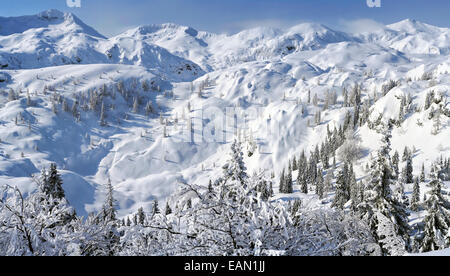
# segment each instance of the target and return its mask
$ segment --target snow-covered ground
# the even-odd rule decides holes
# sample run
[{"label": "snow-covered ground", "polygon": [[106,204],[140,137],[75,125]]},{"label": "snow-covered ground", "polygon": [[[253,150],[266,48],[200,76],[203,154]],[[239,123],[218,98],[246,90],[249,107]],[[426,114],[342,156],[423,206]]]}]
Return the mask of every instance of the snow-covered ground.
[{"label": "snow-covered ground", "polygon": [[[405,121],[393,131],[392,147],[401,154],[405,146],[416,149],[413,160],[414,172],[417,176],[424,162],[427,167],[439,156],[449,157],[450,149],[449,117],[442,115],[439,133],[432,135],[433,121],[429,119],[430,109],[423,108],[427,93],[433,91],[444,94],[447,109],[450,84],[450,29],[436,27],[412,20],[402,21],[371,33],[349,34],[336,31],[322,25],[306,23],[286,29],[257,28],[230,35],[208,33],[173,24],[141,26],[111,38],[106,38],[74,16],[53,10],[32,16],[0,19],[0,184],[15,184],[28,193],[37,187],[30,177],[54,161],[61,170],[68,199],[81,215],[100,209],[104,197],[103,186],[110,177],[116,191],[122,217],[142,207],[147,208],[154,199],[164,201],[182,182],[204,184],[218,176],[229,151],[228,143],[235,138],[241,139],[246,149],[256,144],[253,155],[244,154],[249,172],[265,170],[278,176],[289,160],[304,150],[307,154],[323,141],[327,131],[342,124],[346,114],[351,108],[342,107],[344,86],[350,91],[355,82],[362,85],[363,102],[377,94],[378,100],[371,108],[370,120],[398,118],[401,96],[409,94],[412,100],[410,113],[405,115]],[[357,130],[363,151],[354,169],[359,180],[369,173],[364,169],[372,153],[378,149],[380,134],[365,125]],[[80,120],[72,115],[73,102],[104,88],[107,92],[102,99],[105,106],[106,127],[100,124],[101,102],[85,111],[79,106]],[[323,208],[329,201],[320,202],[316,195],[305,195],[298,192],[291,195],[276,195],[275,199],[300,198],[311,208]],[[337,103],[322,111],[321,124],[314,124],[315,113],[323,109],[327,92],[337,94]],[[243,112],[247,117],[238,129],[225,127],[233,117],[232,111]],[[381,86],[391,80],[401,81],[399,85],[383,96]],[[10,88],[18,94],[16,100],[8,99]],[[308,103],[308,95],[318,97],[318,104]],[[420,80],[425,73],[431,73],[432,80]],[[148,102],[152,107],[152,113],[145,112]],[[121,93],[118,85],[123,82],[125,93]],[[70,110],[64,111],[64,98]],[[244,120],[241,113],[237,120]]]}]

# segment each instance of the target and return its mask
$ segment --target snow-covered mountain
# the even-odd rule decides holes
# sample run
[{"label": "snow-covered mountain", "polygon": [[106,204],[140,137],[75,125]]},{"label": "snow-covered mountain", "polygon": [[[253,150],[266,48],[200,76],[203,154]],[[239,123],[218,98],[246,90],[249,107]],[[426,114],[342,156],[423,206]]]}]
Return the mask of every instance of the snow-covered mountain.
[{"label": "snow-covered mountain", "polygon": [[[401,99],[409,95],[411,102],[403,122],[393,130],[393,148],[401,153],[405,146],[415,147],[414,168],[417,173],[423,163],[429,164],[442,154],[448,156],[450,131],[448,115],[442,115],[440,131],[433,136],[433,121],[430,117],[431,109],[424,109],[424,102],[428,92],[448,96],[450,85],[450,30],[410,20],[386,26],[383,30],[362,34],[346,34],[318,24],[304,23],[284,30],[272,28],[256,28],[229,35],[204,32],[188,27],[171,24],[141,26],[107,39],[73,15],[51,10],[34,16],[0,18],[0,166],[0,183],[14,183],[29,192],[36,188],[30,177],[54,161],[61,169],[68,198],[80,215],[100,208],[103,198],[102,185],[110,178],[116,190],[121,217],[149,205],[154,199],[165,200],[183,182],[205,184],[219,174],[229,146],[222,141],[203,141],[200,134],[207,134],[204,126],[215,120],[202,117],[202,108],[215,108],[217,115],[227,107],[239,108],[250,113],[246,127],[228,135],[240,137],[246,148],[257,147],[245,159],[250,172],[262,170],[273,171],[277,178],[289,160],[304,150],[308,153],[323,142],[328,128],[340,127],[351,108],[343,106],[344,100],[343,88],[350,90],[357,83],[362,86],[362,98],[370,104],[370,121],[398,119]],[[364,151],[354,167],[359,180],[368,175],[365,166],[379,146],[380,135],[366,124],[357,129]],[[297,191],[294,196],[304,199],[312,209],[322,204],[315,195],[303,195]],[[399,81],[397,86],[383,94],[383,85],[392,80]],[[184,136],[190,127],[195,141],[185,142]],[[325,107],[326,98],[334,92],[337,100]],[[321,114],[320,123],[313,123],[319,110]],[[100,123],[101,114],[105,115],[106,125]],[[448,109],[448,101],[445,97],[443,108]],[[308,99],[317,96],[317,104]],[[74,116],[73,105],[78,109]]]},{"label": "snow-covered mountain", "polygon": [[363,34],[363,39],[375,43],[409,54],[429,54],[438,55],[442,54],[447,55],[449,52],[449,46],[448,42],[450,38],[450,28],[442,28],[426,24],[415,20],[407,19],[394,24],[388,25],[382,30],[377,31],[370,33]]},{"label": "snow-covered mountain", "polygon": [[7,69],[30,69],[71,64],[121,64],[140,65],[161,75],[161,77],[178,81],[182,80],[186,81],[194,79],[204,73],[195,63],[173,55],[161,47],[131,38],[118,38],[108,39],[84,23],[72,13],[63,13],[56,10],[49,10],[33,16],[5,18],[0,18],[0,67]]}]

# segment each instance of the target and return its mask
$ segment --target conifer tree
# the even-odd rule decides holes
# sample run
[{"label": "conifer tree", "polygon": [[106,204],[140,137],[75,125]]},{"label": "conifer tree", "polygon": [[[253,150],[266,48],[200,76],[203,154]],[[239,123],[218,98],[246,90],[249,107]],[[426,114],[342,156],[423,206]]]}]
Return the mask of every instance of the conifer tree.
[{"label": "conifer tree", "polygon": [[62,187],[63,182],[62,179],[57,170],[56,164],[51,164],[47,175],[44,169],[42,176],[41,183],[41,191],[48,196],[50,196],[56,199],[61,199],[65,198],[65,195],[64,190]]},{"label": "conifer tree", "polygon": [[308,185],[307,178],[305,177],[300,177],[297,179],[300,179],[300,189],[302,193],[307,194],[308,194]]},{"label": "conifer tree", "polygon": [[113,193],[114,193],[114,189],[113,187],[110,179],[108,179],[108,182],[106,186],[106,199],[102,209],[103,220],[107,222],[112,222],[116,220],[116,206],[115,208],[116,202]]},{"label": "conifer tree", "polygon": [[152,216],[157,215],[155,214],[160,214],[160,212],[158,200],[155,199],[153,203],[152,210]]},{"label": "conifer tree", "polygon": [[168,201],[167,200],[165,210],[165,214],[166,216],[172,214],[172,210],[170,206]]},{"label": "conifer tree", "polygon": [[395,151],[394,156],[393,154],[392,160],[393,170],[395,177],[394,179],[398,179],[399,177],[399,164],[400,160],[399,159],[399,155],[398,151]]},{"label": "conifer tree", "polygon": [[230,158],[227,163],[223,166],[224,174],[226,178],[230,178],[235,181],[239,181],[243,185],[245,185],[245,181],[248,177],[245,165],[243,161],[243,154],[241,144],[236,139],[231,146],[231,154]]},{"label": "conifer tree", "polygon": [[316,193],[319,197],[319,199],[323,199],[324,197],[324,182],[323,173],[322,169],[319,169],[317,181],[316,186]]},{"label": "conifer tree", "polygon": [[384,254],[389,255],[404,255],[408,245],[406,241],[409,239],[409,226],[407,222],[407,214],[405,206],[396,200],[392,195],[392,191],[390,187],[392,180],[392,165],[389,154],[391,149],[390,144],[392,125],[390,122],[382,140],[382,146],[373,160],[371,170],[371,179],[364,195],[364,200],[359,206],[360,211],[363,219],[367,221],[372,231],[373,236],[380,246]]},{"label": "conifer tree", "polygon": [[360,192],[359,188],[360,188],[359,184],[357,182],[356,177],[354,173],[353,172],[350,178],[350,195],[351,203],[352,201],[351,207],[353,211],[356,211],[359,204],[361,203],[360,198]]},{"label": "conifer tree", "polygon": [[280,193],[284,193],[285,187],[285,170],[284,168],[280,176],[279,185],[279,191]]},{"label": "conifer tree", "polygon": [[424,230],[423,237],[420,244],[420,251],[425,252],[443,249],[450,246],[449,227],[450,229],[450,204],[443,196],[441,191],[442,187],[442,183],[436,173],[429,185],[431,186],[431,190],[425,204],[428,213],[424,220],[425,229]]},{"label": "conifer tree", "polygon": [[422,183],[426,181],[425,170],[425,166],[423,162],[422,167],[422,168],[420,176],[420,182],[422,182]]},{"label": "conifer tree", "polygon": [[419,179],[417,178],[415,178],[414,183],[412,195],[411,200],[411,210],[416,211],[418,211],[420,202],[420,190]]},{"label": "conifer tree", "polygon": [[292,165],[292,169],[293,171],[297,171],[298,169],[297,161],[295,155],[293,158]]},{"label": "conifer tree", "polygon": [[145,221],[145,215],[144,211],[142,207],[140,207],[137,212],[137,220],[138,224],[143,225],[144,225]]},{"label": "conifer tree", "polygon": [[402,157],[402,161],[405,162],[406,162],[410,155],[410,153],[408,147],[405,147],[404,150]]},{"label": "conifer tree", "polygon": [[106,117],[105,112],[105,107],[103,102],[102,101],[100,116],[100,125],[102,126],[106,126],[107,124],[105,118]]},{"label": "conifer tree", "polygon": [[338,173],[338,174],[336,182],[336,193],[333,201],[332,206],[342,210],[344,209],[344,205],[349,201],[349,197],[347,192],[348,190],[348,184],[347,182],[348,176],[347,174],[348,172],[346,168],[342,168]]}]

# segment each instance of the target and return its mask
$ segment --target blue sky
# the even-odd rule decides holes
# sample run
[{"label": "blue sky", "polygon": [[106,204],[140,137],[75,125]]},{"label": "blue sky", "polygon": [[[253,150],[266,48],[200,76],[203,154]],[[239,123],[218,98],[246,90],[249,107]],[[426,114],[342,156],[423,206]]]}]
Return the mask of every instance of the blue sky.
[{"label": "blue sky", "polygon": [[73,12],[85,22],[107,36],[117,34],[132,27],[146,24],[171,22],[183,25],[188,25],[200,30],[233,33],[245,28],[259,26],[269,26],[282,27],[296,24],[304,21],[322,23],[332,28],[348,31],[364,28],[370,28],[378,22],[385,24],[396,22],[408,18],[416,19],[431,24],[444,27],[450,27],[450,0],[381,0],[382,8],[369,8],[364,0],[81,0],[82,8],[68,8],[65,0],[21,0],[17,1],[5,0],[0,0],[3,4],[0,12],[0,16],[12,16],[32,14],[51,8]]}]

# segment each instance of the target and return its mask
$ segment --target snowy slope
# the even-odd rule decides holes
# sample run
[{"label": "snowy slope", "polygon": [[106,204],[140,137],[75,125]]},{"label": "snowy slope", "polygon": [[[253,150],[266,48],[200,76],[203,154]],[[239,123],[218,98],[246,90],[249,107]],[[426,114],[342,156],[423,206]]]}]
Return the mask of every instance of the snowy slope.
[{"label": "snowy slope", "polygon": [[[405,146],[417,148],[413,161],[415,172],[419,173],[422,162],[428,166],[440,155],[449,156],[449,118],[442,115],[442,127],[437,135],[432,135],[433,122],[428,116],[431,111],[422,109],[427,92],[433,90],[445,94],[447,109],[450,81],[449,44],[448,29],[435,27],[413,21],[405,21],[391,25],[376,33],[355,35],[338,32],[322,25],[306,23],[285,30],[266,28],[246,30],[233,35],[213,34],[174,24],[152,25],[138,27],[111,38],[104,38],[73,15],[50,11],[36,16],[0,19],[0,80],[0,183],[14,183],[29,193],[36,187],[29,177],[55,161],[62,171],[69,200],[81,214],[98,209],[104,198],[103,187],[109,176],[116,190],[121,216],[150,205],[154,199],[165,200],[182,182],[204,184],[221,173],[221,166],[228,157],[229,142],[239,136],[247,150],[250,140],[256,141],[256,149],[250,158],[246,151],[245,159],[249,172],[265,170],[278,176],[290,158],[304,150],[308,153],[324,140],[328,125],[331,129],[341,124],[350,108],[342,107],[344,86],[349,90],[356,82],[362,85],[364,102],[377,93],[379,99],[371,107],[371,120],[397,118],[399,114],[399,96],[410,94],[415,112],[408,113],[403,123],[393,131],[392,147],[402,153]],[[107,126],[101,126],[99,122],[101,103],[97,103],[95,110],[82,111],[80,122],[58,102],[56,115],[52,103],[54,95],[61,95],[71,108],[76,97],[103,89],[105,84],[109,92],[104,98]],[[238,108],[248,114],[247,125],[238,131],[225,131],[226,141],[202,138],[201,133],[206,134],[211,122],[220,123],[220,118],[207,116],[206,110],[220,116],[227,108]],[[364,151],[355,168],[359,180],[368,175],[364,168],[372,153],[378,149],[380,134],[366,125],[358,129]],[[326,94],[336,92],[338,102],[322,113],[321,125],[314,124],[314,115],[323,108]],[[301,197],[313,208],[322,205],[315,195],[302,195],[298,192],[291,197]],[[400,85],[382,96],[382,85],[391,80],[400,80]],[[190,119],[193,127],[193,141],[185,141]],[[308,92],[318,97],[318,106],[308,102]],[[18,93],[18,99],[8,100],[9,88]],[[118,93],[118,85],[122,80],[127,93]],[[148,102],[152,103],[153,113],[148,115],[145,109]],[[197,92],[207,79],[207,84],[200,97]],[[420,80],[429,71],[433,80]],[[27,89],[33,104],[27,105]],[[136,97],[139,103],[137,110],[133,110]],[[142,82],[147,82],[149,89],[142,88]],[[28,22],[18,28],[16,22]],[[287,199],[284,194],[275,198]]]}]

